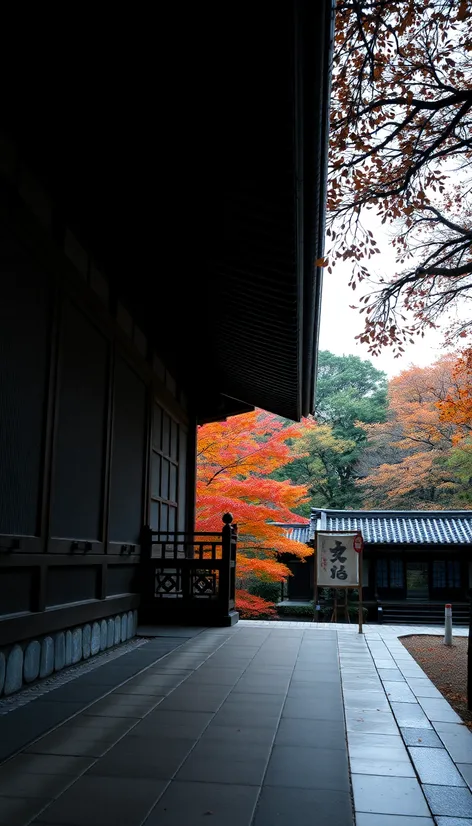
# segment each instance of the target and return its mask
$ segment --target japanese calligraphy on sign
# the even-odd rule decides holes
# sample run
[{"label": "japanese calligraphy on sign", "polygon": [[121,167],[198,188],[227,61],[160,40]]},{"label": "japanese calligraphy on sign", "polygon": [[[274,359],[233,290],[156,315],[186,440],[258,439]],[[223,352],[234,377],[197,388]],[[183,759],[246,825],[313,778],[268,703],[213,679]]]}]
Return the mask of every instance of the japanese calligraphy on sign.
[{"label": "japanese calligraphy on sign", "polygon": [[355,587],[359,585],[359,555],[354,548],[354,540],[357,535],[356,533],[348,534],[333,534],[318,532],[317,537],[317,582],[319,587]]}]

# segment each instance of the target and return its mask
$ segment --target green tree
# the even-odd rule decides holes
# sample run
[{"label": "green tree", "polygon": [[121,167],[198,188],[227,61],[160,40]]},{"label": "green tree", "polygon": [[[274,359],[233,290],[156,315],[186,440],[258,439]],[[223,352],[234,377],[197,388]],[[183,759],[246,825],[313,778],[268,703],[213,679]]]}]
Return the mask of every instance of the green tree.
[{"label": "green tree", "polygon": [[311,507],[349,508],[363,506],[363,491],[355,484],[358,476],[357,465],[366,445],[366,432],[362,425],[385,421],[387,410],[387,380],[385,374],[374,367],[371,363],[356,356],[337,356],[327,351],[321,351],[319,355],[317,394],[315,412],[316,425],[307,423],[297,447],[306,455],[277,472],[279,478],[290,478],[292,482],[309,486],[310,502],[303,505],[296,511],[302,515],[308,515]]},{"label": "green tree", "polygon": [[332,427],[328,424],[306,426],[304,434],[297,442],[298,449],[307,455],[294,461],[282,470],[282,475],[297,484],[302,484],[308,487],[310,501],[300,506],[297,511],[300,515],[309,516],[312,507],[336,507],[340,508],[358,506],[361,502],[361,494],[354,484],[355,479],[354,470],[357,453],[357,446],[354,440],[345,439],[335,435]]},{"label": "green tree", "polygon": [[353,440],[357,443],[366,441],[364,431],[355,422],[372,423],[385,421],[387,409],[387,378],[385,373],[375,368],[371,362],[352,355],[344,356],[337,356],[325,350],[319,353],[315,418],[318,423],[331,425],[336,436]]}]

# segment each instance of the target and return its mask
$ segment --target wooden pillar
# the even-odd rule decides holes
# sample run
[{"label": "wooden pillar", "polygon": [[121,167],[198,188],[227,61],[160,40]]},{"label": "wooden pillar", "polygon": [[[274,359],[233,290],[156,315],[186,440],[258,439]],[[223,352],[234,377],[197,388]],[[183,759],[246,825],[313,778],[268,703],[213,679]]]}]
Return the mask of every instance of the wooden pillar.
[{"label": "wooden pillar", "polygon": [[222,616],[227,616],[230,610],[231,586],[231,565],[233,549],[233,533],[231,524],[233,520],[232,514],[228,513],[223,515],[222,546],[222,556],[219,583],[219,601],[220,611]]},{"label": "wooden pillar", "polygon": [[146,525],[142,527],[140,539],[141,547],[139,581],[139,589],[140,593],[143,618],[147,621],[152,618],[152,607],[155,596],[155,571],[152,565],[152,531],[150,526]]},{"label": "wooden pillar", "polygon": [[186,525],[185,530],[189,533],[195,533],[196,509],[196,491],[197,469],[197,423],[196,416],[191,416],[189,424],[187,440],[186,475]]},{"label": "wooden pillar", "polygon": [[[197,473],[197,420],[194,414],[190,419],[187,438],[186,475],[185,486],[186,502],[185,531],[190,534],[195,533],[196,521],[196,495]],[[188,558],[194,558],[194,546],[189,544],[186,548],[186,554]]]},{"label": "wooden pillar", "polygon": [[229,595],[230,601],[230,609],[233,609],[235,605],[236,576],[237,550],[238,528],[236,523],[232,525],[231,544],[230,569],[230,591]]}]

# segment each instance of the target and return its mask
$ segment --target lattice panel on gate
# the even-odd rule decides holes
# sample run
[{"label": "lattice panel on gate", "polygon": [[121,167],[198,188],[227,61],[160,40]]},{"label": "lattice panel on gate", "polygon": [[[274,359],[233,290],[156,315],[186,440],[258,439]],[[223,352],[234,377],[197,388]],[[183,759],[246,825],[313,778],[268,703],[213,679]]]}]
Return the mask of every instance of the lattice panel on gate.
[{"label": "lattice panel on gate", "polygon": [[180,568],[164,569],[157,568],[155,575],[155,596],[159,598],[182,598],[184,595],[182,576],[182,572]]},{"label": "lattice panel on gate", "polygon": [[191,596],[195,598],[209,599],[218,597],[219,575],[218,577],[219,572],[210,570],[200,571],[196,570],[191,576]]}]

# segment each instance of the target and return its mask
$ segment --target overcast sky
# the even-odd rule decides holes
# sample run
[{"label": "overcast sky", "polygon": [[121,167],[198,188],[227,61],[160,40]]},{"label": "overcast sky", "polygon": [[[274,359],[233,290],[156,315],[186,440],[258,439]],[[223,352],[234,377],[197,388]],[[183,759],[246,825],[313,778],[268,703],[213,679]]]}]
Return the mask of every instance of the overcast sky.
[{"label": "overcast sky", "polygon": [[[351,309],[349,305],[358,303],[357,299],[368,291],[363,284],[354,291],[348,287],[352,265],[348,261],[336,265],[331,275],[324,269],[320,334],[320,349],[328,350],[338,355],[354,354],[364,359],[370,359],[377,368],[385,371],[390,378],[413,364],[422,367],[432,363],[446,351],[442,346],[444,335],[439,331],[429,331],[422,340],[419,336],[414,345],[406,344],[403,358],[394,358],[392,348],[385,348],[380,357],[372,357],[368,352],[367,345],[357,343],[354,337],[363,331],[363,315],[359,315],[359,311]],[[375,274],[394,275],[397,271],[394,252],[389,244],[389,229],[369,216],[369,220],[364,224],[373,231],[382,253],[375,258]],[[329,251],[329,243],[325,247]]]}]

